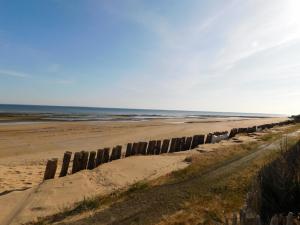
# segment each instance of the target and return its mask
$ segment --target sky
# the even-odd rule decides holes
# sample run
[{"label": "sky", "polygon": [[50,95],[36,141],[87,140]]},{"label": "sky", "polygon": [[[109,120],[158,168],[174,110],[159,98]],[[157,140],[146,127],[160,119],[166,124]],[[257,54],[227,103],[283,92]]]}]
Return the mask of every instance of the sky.
[{"label": "sky", "polygon": [[300,113],[300,0],[294,0],[124,0],[0,0],[0,104],[32,104],[161,109],[198,110],[210,111],[294,114]]}]

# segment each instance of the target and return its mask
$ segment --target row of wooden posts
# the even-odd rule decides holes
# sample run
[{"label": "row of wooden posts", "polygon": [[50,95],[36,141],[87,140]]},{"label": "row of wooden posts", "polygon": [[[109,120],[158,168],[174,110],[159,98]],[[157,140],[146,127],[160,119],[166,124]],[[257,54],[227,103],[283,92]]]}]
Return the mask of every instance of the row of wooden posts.
[{"label": "row of wooden posts", "polygon": [[[195,135],[192,137],[184,137],[160,140],[151,140],[148,142],[142,142],[128,143],[126,147],[125,157],[128,157],[136,155],[156,155],[190,150],[196,148],[198,145],[214,143],[233,137],[240,133],[250,133],[276,126],[288,125],[291,121],[286,121],[286,122],[267,124],[256,127],[240,128],[233,128],[228,135],[228,131],[210,133],[206,135]],[[98,149],[100,150],[88,152],[86,151],[75,152],[73,162],[71,173],[73,174],[79,171],[87,169],[91,170],[100,165],[111,161],[120,159],[122,156],[122,145],[118,145],[110,152],[110,148]],[[54,179],[57,169],[58,159],[54,159],[48,160],[44,176],[44,180],[50,179]],[[59,177],[63,177],[67,175],[72,156],[72,152],[66,151],[64,155],[61,169]]]}]

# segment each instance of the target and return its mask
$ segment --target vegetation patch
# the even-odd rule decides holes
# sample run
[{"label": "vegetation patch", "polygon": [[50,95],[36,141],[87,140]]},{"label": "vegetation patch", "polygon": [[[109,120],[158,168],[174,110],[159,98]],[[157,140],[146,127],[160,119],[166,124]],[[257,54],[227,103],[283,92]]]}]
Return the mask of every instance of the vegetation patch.
[{"label": "vegetation patch", "polygon": [[[279,146],[281,136],[299,129],[299,126],[292,126],[271,134],[265,134],[272,136],[265,139],[261,137],[261,141],[256,141],[240,144],[234,143],[222,146],[215,151],[193,155],[190,166],[182,170],[173,172],[154,181],[148,182],[139,182],[133,185],[124,191],[119,191],[105,197],[96,197],[92,199],[86,199],[71,210],[61,213],[61,218],[55,221],[62,221],[64,216],[65,217],[89,210],[94,210],[93,220],[105,223],[105,218],[113,218],[122,224],[137,224],[142,221],[145,224],[154,224],[159,223],[160,225],[175,224],[213,224],[218,221],[224,221],[226,217],[231,217],[232,213],[238,211],[243,204],[245,197],[251,186],[253,179],[262,166],[277,157],[281,150]],[[87,224],[91,224],[92,219],[86,218],[78,224]],[[43,220],[49,224],[51,220]],[[293,140],[299,138],[294,135]],[[274,139],[277,144],[272,144]],[[294,141],[289,139],[290,142]]]}]

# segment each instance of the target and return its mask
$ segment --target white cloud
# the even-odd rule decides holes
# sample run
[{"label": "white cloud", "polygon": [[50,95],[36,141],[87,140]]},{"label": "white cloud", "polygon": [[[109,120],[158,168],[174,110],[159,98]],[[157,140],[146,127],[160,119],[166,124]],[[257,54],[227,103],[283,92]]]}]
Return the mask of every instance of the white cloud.
[{"label": "white cloud", "polygon": [[21,72],[10,70],[6,70],[0,69],[0,75],[3,76],[7,76],[21,78],[30,78],[31,76],[31,75]]},{"label": "white cloud", "polygon": [[[173,23],[169,17],[156,10],[150,9],[134,1],[130,7],[120,10],[116,7],[114,13],[134,22],[154,33],[159,41],[157,48],[148,53],[151,66],[140,73],[133,74],[134,79],[129,82],[122,81],[122,85],[134,87],[131,98],[147,99],[143,102],[152,102],[153,93],[160,93],[160,103],[166,107],[160,107],[199,109],[207,108],[228,111],[251,111],[251,104],[246,110],[246,104],[239,109],[235,101],[244,101],[261,106],[259,111],[266,112],[272,112],[274,103],[273,94],[289,97],[295,97],[299,91],[290,83],[299,83],[300,68],[298,64],[300,43],[300,0],[247,0],[221,4],[219,10],[213,10],[204,17],[200,14],[194,15],[187,18],[182,18],[181,24]],[[287,102],[281,112],[287,113],[296,108],[294,106],[286,107]],[[261,105],[260,98],[264,93],[267,99]],[[220,100],[221,96],[227,96],[224,105]],[[279,85],[284,80],[285,84]]]},{"label": "white cloud", "polygon": [[299,13],[300,7],[300,2],[297,0],[270,0],[262,1],[256,0],[254,1],[248,1],[244,8],[239,8],[236,10],[241,10],[245,12],[244,17],[239,17],[239,22],[234,26],[232,28],[228,27],[226,32],[227,34],[227,40],[222,51],[219,56],[218,62],[219,66],[228,64],[233,65],[238,63],[244,59],[265,51],[270,51],[277,48],[284,47],[291,43],[300,39],[300,17]]}]

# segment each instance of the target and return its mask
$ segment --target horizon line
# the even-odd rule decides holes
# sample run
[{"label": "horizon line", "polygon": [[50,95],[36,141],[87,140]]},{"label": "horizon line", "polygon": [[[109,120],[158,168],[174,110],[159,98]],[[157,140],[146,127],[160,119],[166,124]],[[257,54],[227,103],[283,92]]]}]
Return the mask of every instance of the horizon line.
[{"label": "horizon line", "polygon": [[52,107],[63,107],[82,108],[88,108],[101,109],[99,108],[106,109],[118,109],[137,110],[142,110],[161,111],[176,111],[195,112],[199,112],[218,113],[227,113],[246,114],[257,114],[268,115],[293,116],[288,114],[272,113],[266,113],[254,112],[256,113],[248,112],[244,112],[224,111],[220,111],[200,110],[193,110],[173,109],[161,109],[147,108],[143,108],[119,107],[114,107],[94,106],[85,106],[65,105],[58,105],[38,104],[27,104],[9,103],[0,103],[0,105],[23,106],[33,106]]}]

